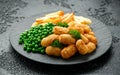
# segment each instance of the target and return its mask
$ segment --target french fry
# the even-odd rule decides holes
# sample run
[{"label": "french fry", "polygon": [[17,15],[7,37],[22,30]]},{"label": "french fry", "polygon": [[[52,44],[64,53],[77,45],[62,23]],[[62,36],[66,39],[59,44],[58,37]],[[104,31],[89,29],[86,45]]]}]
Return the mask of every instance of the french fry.
[{"label": "french fry", "polygon": [[58,15],[61,16],[65,15],[64,14],[64,12],[62,11],[58,11]]},{"label": "french fry", "polygon": [[90,19],[82,17],[83,16],[74,16],[76,22],[79,23],[88,25],[92,23],[92,21]]},{"label": "french fry", "polygon": [[75,25],[75,21],[72,21],[67,24],[70,26],[74,26]]},{"label": "french fry", "polygon": [[44,22],[45,17],[41,18],[37,18],[36,20],[37,24],[38,22],[39,24]]},{"label": "french fry", "polygon": [[55,24],[61,21],[61,18],[59,17],[57,18],[49,18],[44,20],[45,23],[50,22],[54,23]]},{"label": "french fry", "polygon": [[69,22],[74,20],[74,13],[69,14],[66,18],[65,17],[62,21],[62,22],[66,22],[69,23]]},{"label": "french fry", "polygon": [[65,14],[62,18],[63,21],[69,14],[70,16],[70,13],[69,13]]}]

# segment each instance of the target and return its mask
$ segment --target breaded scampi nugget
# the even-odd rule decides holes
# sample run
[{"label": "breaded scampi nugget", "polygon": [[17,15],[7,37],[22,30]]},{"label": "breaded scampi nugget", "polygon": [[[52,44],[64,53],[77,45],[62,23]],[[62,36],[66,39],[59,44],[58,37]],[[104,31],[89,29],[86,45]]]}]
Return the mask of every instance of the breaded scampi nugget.
[{"label": "breaded scampi nugget", "polygon": [[82,40],[85,42],[86,45],[89,41],[87,37],[86,37],[82,34],[81,35]]},{"label": "breaded scampi nugget", "polygon": [[50,43],[51,45],[53,41],[59,37],[59,35],[53,34],[50,35],[42,39],[41,44],[43,47],[46,47],[50,45]]},{"label": "breaded scampi nugget", "polygon": [[57,47],[49,46],[47,47],[46,47],[45,51],[47,55],[56,56],[60,56],[61,54],[61,49]]},{"label": "breaded scampi nugget", "polygon": [[88,53],[89,53],[93,52],[96,48],[96,45],[94,43],[90,42],[87,44],[88,49]]},{"label": "breaded scampi nugget", "polygon": [[70,29],[62,27],[58,26],[55,26],[53,29],[53,33],[56,34],[60,35],[61,34],[66,34],[70,31],[68,30]]},{"label": "breaded scampi nugget", "polygon": [[84,33],[89,33],[91,30],[91,28],[87,25],[78,25],[84,29]]},{"label": "breaded scampi nugget", "polygon": [[88,48],[84,42],[84,41],[80,39],[81,40],[77,40],[76,45],[78,52],[83,55],[87,54],[88,50]]},{"label": "breaded scampi nugget", "polygon": [[94,36],[95,36],[94,32],[91,31],[87,34]]},{"label": "breaded scampi nugget", "polygon": [[70,45],[62,49],[61,54],[62,58],[67,59],[73,56],[73,54],[74,56],[77,51],[75,45]]},{"label": "breaded scampi nugget", "polygon": [[97,38],[95,36],[87,34],[83,35],[88,38],[88,40],[92,42],[96,45],[97,43]]},{"label": "breaded scampi nugget", "polygon": [[76,40],[69,34],[61,34],[59,37],[59,42],[65,44],[75,44]]},{"label": "breaded scampi nugget", "polygon": [[84,29],[81,27],[77,25],[76,26],[74,22],[71,22],[67,25],[69,25],[68,29],[71,30],[69,29],[73,29],[77,30],[82,34],[84,34]]}]

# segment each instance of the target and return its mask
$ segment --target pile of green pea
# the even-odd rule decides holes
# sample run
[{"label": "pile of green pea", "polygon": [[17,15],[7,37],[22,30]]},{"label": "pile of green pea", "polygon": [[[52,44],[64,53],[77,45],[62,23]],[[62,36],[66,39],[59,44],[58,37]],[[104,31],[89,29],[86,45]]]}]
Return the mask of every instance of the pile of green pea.
[{"label": "pile of green pea", "polygon": [[48,23],[44,25],[40,25],[33,27],[32,27],[28,30],[27,30],[22,33],[21,34],[19,40],[19,44],[23,44],[24,50],[28,52],[35,52],[43,54],[45,54],[45,47],[42,47],[41,44],[40,45],[42,39],[51,34],[52,34],[52,29],[53,31],[54,24],[50,23]]}]

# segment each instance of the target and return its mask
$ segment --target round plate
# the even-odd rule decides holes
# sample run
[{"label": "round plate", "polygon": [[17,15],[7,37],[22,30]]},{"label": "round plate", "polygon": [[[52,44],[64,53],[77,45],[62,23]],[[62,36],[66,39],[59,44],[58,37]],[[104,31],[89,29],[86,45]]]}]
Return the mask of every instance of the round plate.
[{"label": "round plate", "polygon": [[78,64],[90,61],[91,60],[95,59],[99,57],[105,53],[109,48],[111,44],[112,38],[110,31],[109,31],[105,25],[101,22],[95,19],[90,17],[90,19],[94,22],[90,25],[92,29],[95,33],[96,38],[97,36],[98,42],[97,46],[96,51],[95,51],[92,53],[91,54],[82,56],[83,55],[77,55],[67,60],[65,60],[61,58],[52,57],[45,54],[46,55],[44,55],[37,53],[27,53],[27,52],[23,50],[23,45],[19,45],[18,42],[20,34],[25,31],[25,30],[30,28],[32,23],[35,21],[35,18],[40,17],[41,14],[36,14],[38,15],[35,15],[24,20],[25,21],[20,22],[15,25],[14,26],[11,31],[10,36],[10,41],[14,49],[20,54],[24,56],[25,56],[25,57],[38,62],[50,64],[59,65],[67,65]]}]

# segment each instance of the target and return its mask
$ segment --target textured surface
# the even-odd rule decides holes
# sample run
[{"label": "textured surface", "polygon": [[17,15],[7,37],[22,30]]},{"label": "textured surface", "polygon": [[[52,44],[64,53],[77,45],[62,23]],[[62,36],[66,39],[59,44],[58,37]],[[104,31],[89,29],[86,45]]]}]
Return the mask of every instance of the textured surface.
[{"label": "textured surface", "polygon": [[[120,14],[120,1],[118,0],[79,0],[77,1],[71,0],[28,0],[0,0],[0,75],[51,75],[56,74],[54,75],[68,74],[81,75],[79,74],[87,75],[91,74],[92,75],[109,75],[119,75],[120,73],[120,63],[120,50],[119,52],[120,46],[120,18],[119,12]],[[93,17],[104,23],[108,28],[111,31],[113,39],[112,41],[112,45],[108,52],[99,58],[93,61],[83,64],[76,65],[70,66],[57,66],[42,64],[31,61],[23,57],[13,50],[13,49],[10,44],[9,39],[9,34],[10,30],[14,24],[12,23],[18,22],[25,18],[35,15],[42,11],[47,11],[48,9],[59,10],[64,10],[73,11],[78,15],[83,13],[87,14],[87,16]]]}]

